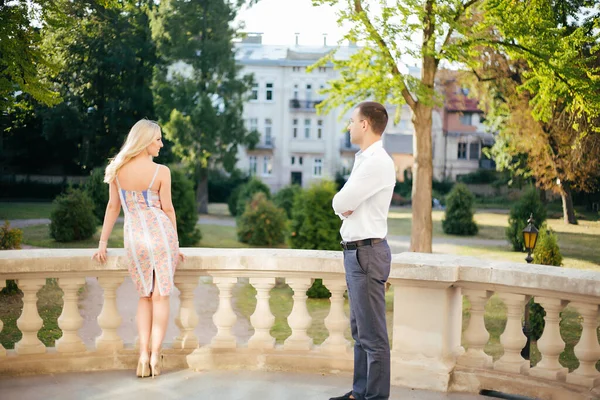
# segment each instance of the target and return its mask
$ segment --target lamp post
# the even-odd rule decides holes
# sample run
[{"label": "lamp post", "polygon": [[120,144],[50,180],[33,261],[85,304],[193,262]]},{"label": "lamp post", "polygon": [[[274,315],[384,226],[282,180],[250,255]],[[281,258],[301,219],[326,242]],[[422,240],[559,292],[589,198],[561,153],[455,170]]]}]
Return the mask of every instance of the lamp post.
[{"label": "lamp post", "polygon": [[[528,253],[525,259],[527,263],[531,263],[533,260],[531,254],[535,247],[537,241],[539,230],[535,227],[534,222],[533,215],[531,214],[528,220],[528,225],[522,230],[525,247]],[[529,301],[525,307],[524,322],[523,331],[527,339],[526,345],[521,352],[521,356],[525,359],[530,360],[531,328],[529,318]]]}]

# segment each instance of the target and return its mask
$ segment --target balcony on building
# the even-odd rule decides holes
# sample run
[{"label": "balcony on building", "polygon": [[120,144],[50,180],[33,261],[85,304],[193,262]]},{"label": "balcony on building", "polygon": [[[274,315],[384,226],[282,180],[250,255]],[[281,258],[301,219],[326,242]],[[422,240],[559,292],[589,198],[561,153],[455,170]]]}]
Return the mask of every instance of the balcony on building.
[{"label": "balcony on building", "polygon": [[294,112],[316,112],[316,106],[322,102],[322,100],[311,100],[295,99],[291,99],[289,105],[290,103],[290,110]]}]

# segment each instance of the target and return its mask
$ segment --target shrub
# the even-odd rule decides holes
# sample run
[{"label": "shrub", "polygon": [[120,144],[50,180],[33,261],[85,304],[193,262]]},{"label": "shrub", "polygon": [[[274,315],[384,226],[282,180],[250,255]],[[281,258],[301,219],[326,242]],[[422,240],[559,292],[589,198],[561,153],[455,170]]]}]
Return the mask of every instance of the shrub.
[{"label": "shrub", "polygon": [[443,231],[447,234],[462,235],[471,236],[477,234],[478,228],[473,219],[473,213],[472,208],[474,197],[464,184],[459,183],[454,186],[446,200],[447,206],[445,213],[445,217],[442,222]]},{"label": "shrub", "polygon": [[475,171],[464,175],[457,176],[457,181],[465,183],[474,184],[488,184],[497,180],[501,177],[498,172],[494,170],[479,169]]},{"label": "shrub", "polygon": [[183,171],[177,168],[171,168],[172,192],[172,200],[176,215],[178,238],[181,247],[191,246],[195,246],[201,238],[201,232],[198,225],[198,211],[196,205],[196,199],[193,182],[187,177]]},{"label": "shrub", "polygon": [[94,213],[94,205],[88,194],[84,190],[69,188],[66,193],[58,196],[54,201],[54,209],[51,214],[50,233],[51,237],[60,242],[67,242],[83,240],[91,238],[95,232],[98,221]]},{"label": "shrub", "polygon": [[109,198],[109,185],[103,182],[105,169],[99,167],[92,170],[89,177],[86,182],[84,187],[89,196],[92,200],[94,204],[94,214],[99,221],[103,221],[106,208]]},{"label": "shrub", "polygon": [[296,185],[291,185],[283,188],[276,193],[273,200],[274,200],[275,205],[282,209],[286,212],[288,219],[291,219],[295,196],[302,190],[300,186]]},{"label": "shrub", "polygon": [[235,188],[249,181],[248,176],[243,174],[240,170],[235,170],[229,175],[219,170],[210,170],[208,174],[208,184],[209,202],[214,203],[220,203],[227,202]]},{"label": "shrub", "polygon": [[10,224],[7,220],[5,223],[0,229],[0,250],[20,249],[22,240],[22,230],[15,228],[10,228]]},{"label": "shrub", "polygon": [[[294,200],[294,207],[292,213],[290,243],[292,248],[303,249],[340,250],[339,243],[341,239],[339,233],[341,222],[338,216],[334,214],[331,206],[333,198],[336,193],[335,182],[322,181],[306,190],[300,191]],[[311,288],[307,291],[307,295],[312,298],[327,298],[332,295],[323,284],[321,279],[316,279]]]},{"label": "shrub", "polygon": [[237,213],[237,204],[241,190],[243,185],[238,185],[240,186],[235,187],[230,194],[227,200],[228,208],[229,211],[231,216],[235,217]]},{"label": "shrub", "polygon": [[522,230],[527,226],[527,221],[532,213],[535,220],[535,225],[539,227],[543,225],[546,220],[546,210],[535,188],[531,187],[526,191],[518,202],[514,204],[510,211],[509,220],[509,225],[506,230],[506,235],[509,241],[512,245],[514,251],[524,251],[524,246]]},{"label": "shrub", "polygon": [[244,213],[247,203],[251,201],[255,193],[262,192],[266,195],[266,199],[270,201],[271,195],[269,187],[257,178],[253,177],[250,181],[243,185],[240,190],[237,201],[235,216],[240,216]]},{"label": "shrub", "polygon": [[560,252],[556,235],[544,224],[540,229],[536,246],[533,253],[533,263],[538,264],[556,266],[561,266],[563,257]]},{"label": "shrub", "polygon": [[261,246],[272,246],[281,244],[285,242],[286,221],[285,212],[281,209],[275,206],[271,201],[267,200],[266,194],[258,191],[247,205],[245,210],[238,220],[237,228],[238,240],[241,242]]}]

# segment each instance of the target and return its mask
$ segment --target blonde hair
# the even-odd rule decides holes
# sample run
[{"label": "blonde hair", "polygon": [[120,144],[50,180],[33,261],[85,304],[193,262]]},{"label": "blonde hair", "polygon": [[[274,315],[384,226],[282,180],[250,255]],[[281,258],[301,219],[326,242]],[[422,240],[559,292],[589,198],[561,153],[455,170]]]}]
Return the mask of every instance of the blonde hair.
[{"label": "blonde hair", "polygon": [[133,158],[138,155],[147,147],[151,144],[157,134],[160,133],[160,126],[155,122],[147,119],[143,119],[136,122],[131,129],[124,143],[119,152],[115,157],[111,159],[105,171],[104,182],[110,184],[115,179],[120,168]]}]

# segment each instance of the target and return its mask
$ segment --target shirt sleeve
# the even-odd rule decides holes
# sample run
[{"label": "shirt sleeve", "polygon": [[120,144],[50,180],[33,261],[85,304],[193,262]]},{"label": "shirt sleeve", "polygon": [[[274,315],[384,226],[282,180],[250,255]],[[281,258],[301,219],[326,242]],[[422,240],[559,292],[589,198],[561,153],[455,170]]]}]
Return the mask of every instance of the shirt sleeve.
[{"label": "shirt sleeve", "polygon": [[374,158],[365,161],[363,165],[356,171],[352,174],[342,189],[334,196],[332,204],[334,211],[340,218],[345,219],[341,214],[347,211],[355,211],[361,203],[383,189],[388,186],[384,180],[384,174],[374,161]]}]

